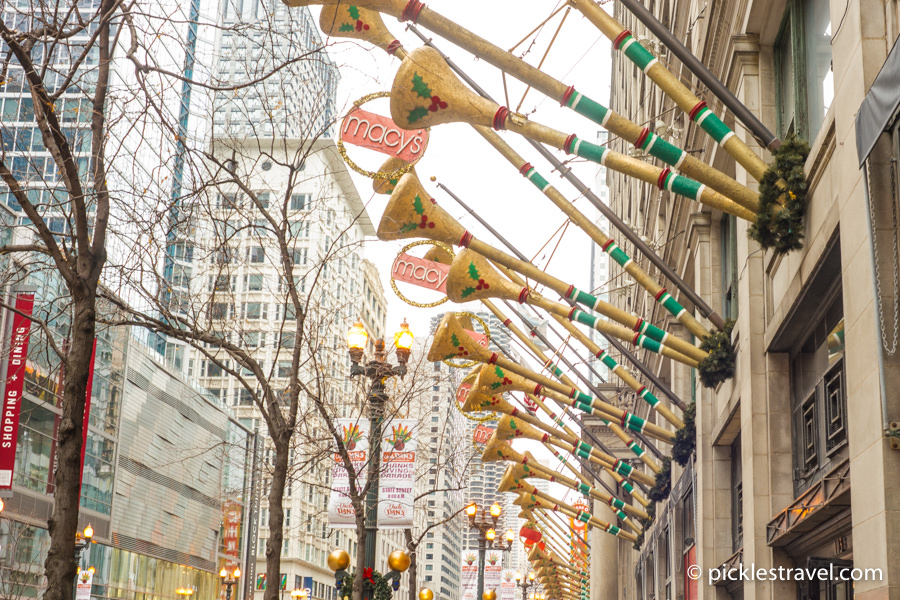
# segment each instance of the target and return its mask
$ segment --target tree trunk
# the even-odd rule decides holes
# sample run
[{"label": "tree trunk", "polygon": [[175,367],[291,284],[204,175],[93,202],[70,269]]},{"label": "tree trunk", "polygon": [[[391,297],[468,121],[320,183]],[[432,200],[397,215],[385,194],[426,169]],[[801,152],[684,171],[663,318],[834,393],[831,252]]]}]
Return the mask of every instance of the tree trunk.
[{"label": "tree trunk", "polygon": [[367,535],[365,524],[365,494],[362,494],[359,503],[361,508],[356,510],[357,547],[356,564],[353,591],[353,600],[363,600],[363,577],[365,565],[365,547]]},{"label": "tree trunk", "polygon": [[81,458],[84,412],[89,372],[96,326],[95,295],[96,289],[82,289],[73,291],[74,308],[69,351],[65,361],[65,379],[62,411],[57,440],[57,469],[53,513],[48,522],[50,544],[45,566],[48,587],[44,595],[44,600],[67,600],[72,598],[77,570],[74,558],[81,485]]},{"label": "tree trunk", "polygon": [[[283,500],[288,467],[291,430],[283,430],[278,432],[270,432],[275,448],[275,461],[269,493],[269,518],[268,523],[269,535],[266,547],[266,576],[267,584],[264,593],[264,600],[276,600],[281,588],[280,556],[283,548],[284,530],[283,532],[284,520]],[[276,406],[271,410],[279,410]]]}]

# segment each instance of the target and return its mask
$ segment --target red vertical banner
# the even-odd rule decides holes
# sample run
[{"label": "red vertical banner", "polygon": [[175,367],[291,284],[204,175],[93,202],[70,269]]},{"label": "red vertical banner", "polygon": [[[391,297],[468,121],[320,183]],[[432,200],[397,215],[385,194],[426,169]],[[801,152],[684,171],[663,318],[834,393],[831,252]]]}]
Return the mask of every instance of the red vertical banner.
[{"label": "red vertical banner", "polygon": [[34,306],[34,293],[19,293],[16,298],[15,305],[16,312],[13,317],[10,346],[4,395],[2,415],[0,415],[0,489],[11,489],[14,471],[19,420],[23,390],[31,322],[30,316]]},{"label": "red vertical banner", "polygon": [[85,459],[91,403],[92,390],[97,343],[96,338],[94,338],[88,376],[86,387],[86,395],[84,408],[83,421],[82,444],[80,462],[80,476],[79,481],[83,480],[84,463]]},{"label": "red vertical banner", "polygon": [[698,574],[700,573],[696,558],[696,545],[693,545],[684,556],[684,567],[683,571],[685,575],[684,587],[685,591],[685,600],[697,600],[699,596],[698,593],[698,580],[690,576],[691,573]]}]

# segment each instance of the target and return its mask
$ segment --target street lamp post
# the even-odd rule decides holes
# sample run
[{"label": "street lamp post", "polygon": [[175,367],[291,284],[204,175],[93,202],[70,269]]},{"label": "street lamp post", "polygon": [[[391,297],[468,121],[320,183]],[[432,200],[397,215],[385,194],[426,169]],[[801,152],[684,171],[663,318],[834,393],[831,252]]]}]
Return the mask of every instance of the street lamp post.
[{"label": "street lamp post", "polygon": [[241,573],[240,568],[235,568],[230,574],[226,568],[222,568],[219,574],[222,584],[226,586],[226,600],[231,600],[233,586],[237,583]]},{"label": "street lamp post", "polygon": [[504,551],[511,549],[515,534],[510,529],[503,538],[497,538],[497,533],[495,529],[502,511],[500,504],[495,502],[483,511],[480,519],[478,513],[478,505],[473,502],[464,510],[469,519],[469,527],[478,530],[480,534],[478,550],[478,591],[476,600],[484,600],[484,578],[485,556],[488,547]]},{"label": "street lamp post", "polygon": [[516,581],[516,585],[522,590],[522,600],[528,600],[528,595],[527,597],[529,587],[534,584],[535,577],[535,573],[531,570],[527,575],[527,577],[523,577],[523,573],[517,571],[515,577]]},{"label": "street lamp post", "polygon": [[77,568],[80,570],[82,563],[82,557],[84,550],[90,546],[94,532],[92,527],[89,523],[84,529],[83,532],[76,532],[75,545],[75,559]]},{"label": "street lamp post", "polygon": [[366,567],[374,569],[376,556],[377,514],[381,451],[380,446],[384,408],[387,401],[386,384],[388,379],[395,376],[403,377],[407,371],[407,364],[414,338],[405,319],[399,331],[394,335],[394,344],[398,365],[394,366],[387,362],[387,354],[384,341],[380,339],[375,342],[375,354],[373,359],[360,366],[369,337],[362,324],[358,322],[347,332],[347,341],[352,364],[350,374],[351,378],[362,374],[371,382],[367,398],[367,410],[370,423],[369,438],[369,450],[371,454],[368,471],[369,488],[366,496],[365,509],[365,534],[364,559]]}]

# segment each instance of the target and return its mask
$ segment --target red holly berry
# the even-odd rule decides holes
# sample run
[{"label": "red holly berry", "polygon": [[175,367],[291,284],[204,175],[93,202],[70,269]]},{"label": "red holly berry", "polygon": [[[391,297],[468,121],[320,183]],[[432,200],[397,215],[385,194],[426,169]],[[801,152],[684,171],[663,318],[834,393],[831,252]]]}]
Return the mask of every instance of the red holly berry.
[{"label": "red holly berry", "polygon": [[444,109],[448,107],[447,103],[443,101],[436,95],[431,97],[432,104],[429,106],[428,110],[432,112],[436,112],[439,108]]},{"label": "red holly berry", "polygon": [[431,222],[427,224],[429,228],[433,228],[435,227],[435,223],[434,222]]},{"label": "red holly berry", "polygon": [[360,20],[357,20],[356,27],[356,31],[369,30],[369,25],[365,24]]}]

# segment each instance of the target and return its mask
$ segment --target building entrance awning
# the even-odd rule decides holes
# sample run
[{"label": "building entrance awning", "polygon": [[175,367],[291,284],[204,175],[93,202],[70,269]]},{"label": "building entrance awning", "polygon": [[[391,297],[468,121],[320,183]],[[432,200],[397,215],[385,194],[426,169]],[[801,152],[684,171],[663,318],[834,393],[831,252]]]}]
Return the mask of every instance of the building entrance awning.
[{"label": "building entrance awning", "polygon": [[865,162],[882,132],[886,130],[892,123],[900,106],[900,45],[895,41],[894,45],[879,73],[862,103],[856,117],[856,140],[860,167]]}]

